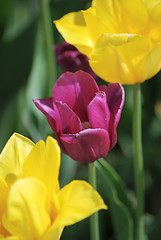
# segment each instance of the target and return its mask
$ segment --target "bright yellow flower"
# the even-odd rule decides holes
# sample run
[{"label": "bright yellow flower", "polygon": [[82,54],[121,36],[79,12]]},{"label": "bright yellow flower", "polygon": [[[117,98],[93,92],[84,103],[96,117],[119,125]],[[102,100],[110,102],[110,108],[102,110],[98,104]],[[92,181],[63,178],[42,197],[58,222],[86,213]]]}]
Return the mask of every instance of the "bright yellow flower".
[{"label": "bright yellow flower", "polygon": [[142,82],[154,76],[161,68],[161,0],[93,0],[90,8],[85,11],[74,12],[66,15],[59,20],[55,22],[57,28],[67,42],[74,45],[80,51],[88,56],[90,60],[90,64],[95,73],[108,82],[119,82],[122,84],[133,84],[137,82]]},{"label": "bright yellow flower", "polygon": [[13,134],[4,148],[0,156],[0,191],[1,195],[0,200],[0,239],[17,240],[56,240],[60,239],[61,234],[65,226],[73,224],[87,217],[100,209],[107,209],[107,208],[99,194],[85,181],[73,181],[61,189],[58,182],[60,163],[60,150],[56,140],[51,137],[48,137],[46,143],[41,140],[36,144],[24,137],[18,134]]}]

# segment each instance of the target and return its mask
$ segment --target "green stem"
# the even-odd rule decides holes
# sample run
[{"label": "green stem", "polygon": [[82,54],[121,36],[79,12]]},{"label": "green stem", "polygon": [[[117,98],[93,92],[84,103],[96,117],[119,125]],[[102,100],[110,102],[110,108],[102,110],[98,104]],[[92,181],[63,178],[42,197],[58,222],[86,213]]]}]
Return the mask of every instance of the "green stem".
[{"label": "green stem", "polygon": [[[94,213],[90,218],[90,232],[91,240],[97,240],[101,239],[99,237],[99,219],[98,212]],[[96,169],[94,161],[93,163],[88,164],[89,176],[89,181],[91,185],[92,185],[95,190],[96,190],[97,186],[96,181]]]},{"label": "green stem", "polygon": [[136,223],[135,238],[137,240],[144,240],[144,223],[143,219],[144,211],[144,172],[143,159],[142,142],[142,138],[141,109],[141,89],[140,84],[136,84],[134,85],[133,86],[133,131],[134,151],[134,173],[135,181],[136,197],[137,201],[136,210],[136,214],[135,225]]},{"label": "green stem", "polygon": [[42,21],[44,32],[45,44],[47,60],[48,74],[48,92],[49,96],[51,95],[53,86],[55,81],[56,81],[56,69],[55,58],[53,50],[54,42],[53,35],[52,22],[50,14],[49,1],[50,0],[40,0],[41,13],[42,17]]}]

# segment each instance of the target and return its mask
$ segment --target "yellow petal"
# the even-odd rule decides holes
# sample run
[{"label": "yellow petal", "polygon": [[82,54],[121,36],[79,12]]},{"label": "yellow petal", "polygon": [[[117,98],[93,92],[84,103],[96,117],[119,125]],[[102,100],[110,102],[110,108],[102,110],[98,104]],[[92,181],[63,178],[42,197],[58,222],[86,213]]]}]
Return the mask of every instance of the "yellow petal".
[{"label": "yellow petal", "polygon": [[122,11],[120,3],[120,0],[95,0],[94,5],[96,13],[97,18],[101,29],[102,33],[113,33],[113,34],[117,32],[117,33],[124,32],[123,30],[124,28],[124,24],[122,18]]},{"label": "yellow petal", "polygon": [[86,24],[86,28],[90,37],[91,38],[93,43],[95,44],[97,40],[101,35],[101,31],[99,22],[98,21],[96,16],[95,9],[91,7],[92,8],[88,8],[86,11],[82,11]]},{"label": "yellow petal", "polygon": [[148,36],[151,40],[153,45],[157,45],[161,38],[161,0],[152,0],[154,1],[148,0],[144,0],[144,3],[147,9],[147,10],[149,17],[149,25],[147,29],[149,32],[149,36]]},{"label": "yellow petal", "polygon": [[91,55],[90,64],[94,72],[103,79],[108,82],[119,82],[122,84],[132,84],[143,81],[141,72],[144,59],[148,52],[150,48],[149,43],[147,39],[141,36],[134,34],[103,34],[97,42],[93,50]]},{"label": "yellow petal", "polygon": [[8,194],[8,187],[6,183],[3,179],[3,178],[0,177],[0,233],[4,232],[3,231],[2,226],[2,216],[5,211],[6,207],[6,203]]},{"label": "yellow petal", "polygon": [[101,209],[107,209],[107,208],[99,194],[93,189],[91,185],[84,181],[73,181],[70,183],[62,188],[58,194],[58,196],[60,204],[60,209],[58,214],[54,222],[53,227],[57,228],[59,226],[65,226],[73,224],[85,218],[86,218],[95,212]]},{"label": "yellow petal", "polygon": [[95,7],[95,0],[92,0],[92,7]]},{"label": "yellow petal", "polygon": [[126,32],[139,33],[140,29],[144,29],[147,24],[148,18],[146,7],[144,5],[141,0],[132,1],[130,0],[95,0],[94,5],[96,11],[96,15],[98,19],[101,30],[102,28],[102,33],[124,33]]},{"label": "yellow petal", "polygon": [[145,6],[146,4],[147,10],[151,19],[154,20],[161,20],[161,1],[159,0],[152,0],[154,1],[150,0],[144,0],[144,2]]},{"label": "yellow petal", "polygon": [[87,30],[86,23],[82,12],[80,11],[78,12],[76,12],[70,13],[64,16],[59,20],[55,21],[54,22],[58,30],[66,41],[71,44],[75,46],[77,48],[83,53],[89,56],[92,48],[93,47],[93,43]]},{"label": "yellow petal", "polygon": [[22,169],[23,164],[25,159],[31,150],[33,148],[34,144],[32,141],[25,137],[19,134],[15,133],[10,137],[10,138],[6,144],[0,156],[0,177],[1,175],[4,179],[9,178],[9,179],[13,178],[11,176],[15,175],[18,177],[21,175]]},{"label": "yellow petal", "polygon": [[38,179],[43,182],[46,186],[48,190],[48,194],[50,195],[50,199],[59,189],[59,182],[58,182],[60,163],[60,149],[57,142],[54,138],[50,137],[48,137],[45,145],[45,142],[41,140],[36,144],[35,145],[26,159],[24,163],[23,170],[23,177],[33,177]]},{"label": "yellow petal", "polygon": [[143,66],[143,79],[145,79],[145,80],[150,78],[154,76],[154,75],[160,71],[161,67],[161,43],[157,45],[150,51],[150,52],[146,58]]},{"label": "yellow petal", "polygon": [[[133,1],[129,0],[122,0],[121,2],[122,12],[122,16],[124,24],[126,31],[130,32],[131,33],[141,33],[143,36],[143,32],[145,32],[147,27],[148,27],[148,15],[147,10],[145,6],[141,0],[137,0]],[[119,23],[118,24],[119,26]]]},{"label": "yellow petal", "polygon": [[45,232],[49,225],[50,221],[48,214],[46,210],[46,198],[47,194],[45,186],[41,182],[36,179],[29,178],[27,179],[17,180],[12,186],[9,195],[7,205],[6,215],[3,220],[3,223],[8,231],[13,235],[18,236],[22,239],[28,239],[32,240],[37,239]]},{"label": "yellow petal", "polygon": [[59,240],[61,236],[63,229],[63,227],[59,227],[55,229],[56,228],[50,227],[41,238],[40,240]]},{"label": "yellow petal", "polygon": [[23,240],[21,239],[17,236],[16,236],[2,237],[0,235],[0,240]]}]

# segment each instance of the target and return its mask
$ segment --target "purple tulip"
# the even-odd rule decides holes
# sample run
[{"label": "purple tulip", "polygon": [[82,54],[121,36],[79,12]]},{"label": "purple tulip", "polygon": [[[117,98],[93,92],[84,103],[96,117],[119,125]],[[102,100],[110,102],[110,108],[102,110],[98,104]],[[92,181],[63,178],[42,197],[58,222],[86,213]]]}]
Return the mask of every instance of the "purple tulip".
[{"label": "purple tulip", "polygon": [[95,80],[99,80],[100,79],[93,71],[89,65],[89,61],[88,57],[77,50],[73,45],[69,44],[66,42],[62,42],[54,47],[55,52],[56,56],[56,60],[58,65],[60,65],[64,73],[65,72],[69,71],[70,72],[75,72],[79,70],[82,70],[89,73]]},{"label": "purple tulip", "polygon": [[89,163],[106,156],[109,150],[113,148],[117,140],[117,134],[116,130],[121,114],[124,102],[124,88],[118,83],[112,83],[107,86],[102,86],[99,88],[93,78],[88,73],[81,71],[74,73],[67,72],[61,75],[57,81],[53,89],[53,97],[42,99],[34,99],[34,102],[37,107],[47,118],[50,125],[56,136],[62,151],[67,154],[73,159],[80,162]]}]

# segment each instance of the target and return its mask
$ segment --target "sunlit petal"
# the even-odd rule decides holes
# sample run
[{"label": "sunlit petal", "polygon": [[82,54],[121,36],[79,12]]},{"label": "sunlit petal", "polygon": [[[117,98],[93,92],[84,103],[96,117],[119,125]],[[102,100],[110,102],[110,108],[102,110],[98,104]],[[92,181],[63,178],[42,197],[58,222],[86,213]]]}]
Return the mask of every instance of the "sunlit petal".
[{"label": "sunlit petal", "polygon": [[46,208],[46,202],[47,192],[45,186],[39,181],[35,179],[29,178],[27,179],[19,180],[14,184],[12,186],[9,195],[7,203],[7,209],[6,214],[3,220],[3,223],[8,231],[13,235],[21,237],[23,239],[28,239],[32,240],[37,239],[43,234],[50,224],[50,220]]},{"label": "sunlit petal", "polygon": [[61,236],[62,232],[64,228],[62,227],[55,228],[52,226],[51,226],[40,239],[41,240],[59,240]]},{"label": "sunlit petal", "polygon": [[91,66],[97,75],[98,75],[105,80],[109,82],[120,82],[123,84],[133,84],[137,81],[138,82],[142,81],[141,71],[143,63],[145,57],[144,53],[149,51],[150,49],[147,39],[141,36],[128,34],[107,34],[101,36],[92,52],[90,63]]},{"label": "sunlit petal", "polygon": [[86,27],[86,23],[82,12],[80,11],[81,12],[76,12],[70,13],[66,15],[59,20],[53,22],[56,24],[57,28],[67,42],[73,45],[74,45],[83,53],[90,55],[91,49],[93,47],[93,43],[88,32]]},{"label": "sunlit petal", "polygon": [[0,156],[0,176],[1,176],[5,179],[11,176],[8,175],[14,175],[18,177],[21,176],[22,172],[22,167],[25,159],[33,147],[34,145],[34,143],[27,138],[19,134],[15,133],[10,137],[10,138],[6,144]]},{"label": "sunlit petal", "polygon": [[3,231],[2,222],[2,216],[5,211],[6,207],[6,203],[8,195],[9,190],[7,184],[1,176],[0,177],[0,194],[1,192],[0,201],[0,233],[4,232]]},{"label": "sunlit petal", "polygon": [[59,185],[58,181],[60,164],[60,149],[57,142],[54,138],[50,137],[48,137],[45,145],[45,142],[41,140],[34,147],[26,159],[26,160],[23,167],[23,177],[33,177],[38,179],[45,184],[48,190],[48,194],[50,195],[50,199],[59,189]]},{"label": "sunlit petal", "polygon": [[161,68],[161,43],[157,45],[150,51],[151,52],[147,55],[147,59],[146,57],[143,67],[143,71],[142,73],[143,75],[143,79],[145,80],[150,78],[156,74]]},{"label": "sunlit petal", "polygon": [[72,181],[71,183],[62,188],[58,195],[59,200],[61,208],[61,209],[53,225],[55,228],[59,226],[65,226],[73,224],[89,216],[95,212],[101,209],[107,209],[107,207],[100,196],[87,182],[81,181]]}]

